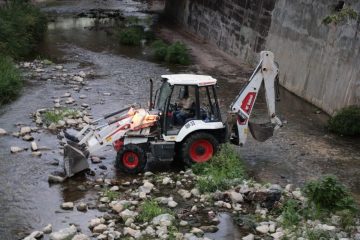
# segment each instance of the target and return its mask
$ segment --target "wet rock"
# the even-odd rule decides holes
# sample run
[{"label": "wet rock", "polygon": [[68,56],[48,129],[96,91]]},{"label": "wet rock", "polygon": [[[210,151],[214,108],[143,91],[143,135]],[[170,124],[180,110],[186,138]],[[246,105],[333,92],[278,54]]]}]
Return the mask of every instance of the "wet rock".
[{"label": "wet rock", "polygon": [[194,226],[190,232],[196,236],[198,237],[202,237],[204,234],[204,232],[200,229],[195,227]]},{"label": "wet rock", "polygon": [[217,226],[213,225],[209,225],[211,226],[201,226],[200,229],[204,232],[214,233],[218,231],[219,230]]},{"label": "wet rock", "polygon": [[79,99],[84,99],[88,97],[85,95],[81,95],[80,94]]},{"label": "wet rock", "polygon": [[125,222],[125,226],[129,226],[127,227],[132,226],[130,225],[134,223],[134,219],[132,218],[128,218]]},{"label": "wet rock", "polygon": [[10,152],[13,153],[18,153],[24,151],[25,151],[25,149],[20,147],[14,146],[13,145],[10,149]]},{"label": "wet rock", "polygon": [[61,108],[61,104],[59,103],[55,103],[54,106],[56,108]]},{"label": "wet rock", "polygon": [[31,150],[34,151],[38,151],[38,147],[36,142],[34,141],[32,141],[31,144]]},{"label": "wet rock", "polygon": [[88,124],[92,123],[91,122],[91,119],[89,117],[85,116],[84,115],[83,120],[84,122]]},{"label": "wet rock", "polygon": [[178,192],[178,193],[181,197],[185,199],[189,199],[191,197],[191,193],[188,191],[184,189],[180,189]]},{"label": "wet rock", "polygon": [[244,200],[242,194],[235,191],[232,191],[228,192],[230,198],[233,203],[242,203]]},{"label": "wet rock", "polygon": [[75,98],[74,100],[72,97],[68,97],[70,98],[66,98],[68,99],[64,102],[67,104],[71,104],[75,102]]},{"label": "wet rock", "polygon": [[41,231],[35,231],[33,232],[28,236],[23,239],[25,240],[30,240],[42,238],[44,233]]},{"label": "wet rock", "polygon": [[128,235],[134,237],[135,239],[139,239],[141,236],[141,232],[140,230],[136,230],[129,227],[125,227],[124,230],[124,232],[123,232],[125,236]]},{"label": "wet rock", "polygon": [[57,125],[55,123],[51,123],[47,128],[50,130],[56,130],[57,129]]},{"label": "wet rock", "polygon": [[255,238],[256,237],[252,234],[250,234],[242,238],[242,240],[254,240]]},{"label": "wet rock", "polygon": [[126,209],[119,214],[121,218],[125,221],[129,218],[134,218],[139,214],[136,212],[132,211],[128,209]]},{"label": "wet rock", "polygon": [[145,178],[146,177],[149,177],[154,175],[152,172],[148,171],[144,173]]},{"label": "wet rock", "polygon": [[103,165],[99,165],[99,168],[103,170],[107,170],[107,167],[106,166],[102,164]]},{"label": "wet rock", "polygon": [[21,127],[20,131],[20,135],[23,136],[27,134],[31,133],[31,128],[27,126],[23,127]]},{"label": "wet rock", "polygon": [[91,228],[91,229],[98,225],[99,225],[105,222],[105,220],[98,218],[93,218],[95,219],[91,219],[89,224],[89,228]]},{"label": "wet rock", "polygon": [[263,234],[267,234],[269,231],[269,226],[267,225],[261,225],[256,227],[256,231],[262,233]]},{"label": "wet rock", "polygon": [[84,78],[79,76],[74,76],[73,79],[74,81],[79,82],[80,82],[80,83],[84,81]]},{"label": "wet rock", "polygon": [[107,226],[104,224],[100,224],[98,225],[93,228],[93,232],[96,233],[102,233],[107,230]]},{"label": "wet rock", "polygon": [[32,141],[35,139],[29,134],[24,135],[22,138],[24,141]]},{"label": "wet rock", "polygon": [[147,194],[151,192],[154,187],[154,185],[150,182],[146,180],[144,180],[144,184],[143,185],[139,187],[139,192],[142,192]]},{"label": "wet rock", "polygon": [[74,203],[72,202],[65,202],[61,204],[61,208],[65,210],[73,210],[74,206]]},{"label": "wet rock", "polygon": [[51,183],[61,183],[65,181],[65,178],[64,177],[52,175],[50,174],[48,177],[48,182]]},{"label": "wet rock", "polygon": [[87,211],[87,204],[82,202],[80,202],[76,207],[78,211],[85,212]]},{"label": "wet rock", "polygon": [[276,232],[270,235],[275,239],[273,240],[279,240],[283,238],[284,234],[283,232],[279,231],[277,232]]},{"label": "wet rock", "polygon": [[169,214],[162,214],[158,216],[153,218],[151,222],[153,225],[170,226],[172,225],[172,223],[175,219],[175,217]]},{"label": "wet rock", "polygon": [[168,202],[168,206],[171,208],[174,208],[179,204],[173,200],[171,200]]},{"label": "wet rock", "polygon": [[85,103],[83,103],[80,105],[84,108],[88,108],[89,106],[89,104]]},{"label": "wet rock", "polygon": [[74,240],[90,240],[90,237],[86,236],[88,235],[82,234],[78,234],[76,235],[71,239]]},{"label": "wet rock", "polygon": [[107,235],[103,234],[101,234],[97,236],[97,239],[100,240],[107,240],[108,239]]},{"label": "wet rock", "polygon": [[50,240],[66,240],[70,239],[75,236],[75,235],[77,232],[77,228],[73,225],[72,224],[69,228],[65,228],[60,230],[60,231],[52,233],[50,236]]},{"label": "wet rock", "polygon": [[42,156],[42,152],[40,151],[34,151],[33,153],[32,151],[32,156],[35,157],[41,157]]},{"label": "wet rock", "polygon": [[106,212],[107,210],[107,205],[105,204],[99,204],[97,207],[98,210],[102,212]]},{"label": "wet rock", "polygon": [[44,234],[50,234],[52,231],[52,226],[53,225],[49,224],[42,229],[42,230]]},{"label": "wet rock", "polygon": [[80,77],[85,78],[86,77],[86,73],[84,71],[80,71],[78,74]]}]

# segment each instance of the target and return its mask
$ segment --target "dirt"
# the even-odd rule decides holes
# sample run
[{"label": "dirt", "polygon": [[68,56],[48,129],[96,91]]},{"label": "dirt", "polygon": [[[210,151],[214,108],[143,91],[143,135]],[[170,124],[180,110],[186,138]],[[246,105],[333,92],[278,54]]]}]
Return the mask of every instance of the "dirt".
[{"label": "dirt", "polygon": [[[166,26],[160,24],[159,34],[170,41],[181,40],[191,48],[195,63],[188,67],[176,67],[154,62],[148,47],[139,48],[125,47],[118,44],[106,29],[117,23],[107,18],[100,24],[100,28],[95,27],[98,22],[86,17],[73,17],[80,13],[96,8],[109,9],[121,9],[123,16],[133,15],[142,17],[153,16],[157,22],[158,0],[149,8],[141,1],[83,1],[51,1],[42,9],[52,15],[46,39],[41,48],[41,58],[48,58],[61,65],[70,72],[84,71],[93,77],[86,79],[89,90],[81,87],[78,92],[70,85],[66,84],[60,79],[49,79],[30,75],[26,78],[25,87],[21,96],[14,102],[0,108],[0,127],[10,132],[18,131],[20,125],[36,126],[29,115],[38,109],[53,106],[53,98],[71,92],[78,105],[86,101],[91,107],[91,112],[95,118],[134,102],[146,104],[148,97],[149,78],[153,78],[159,85],[160,75],[166,73],[190,72],[214,75],[219,81],[219,95],[222,111],[226,112],[227,108],[251,73],[251,66],[245,63],[241,63],[218,51],[212,45],[184,32],[180,29],[170,29]],[[97,177],[127,179],[137,178],[124,175],[114,169],[114,152],[110,147],[98,154],[106,158],[102,163],[107,169],[102,169],[92,163],[91,168],[95,171],[96,176],[81,175],[61,185],[48,185],[47,178],[49,173],[60,170],[54,164],[62,159],[57,136],[47,130],[39,130],[34,136],[38,143],[52,149],[44,152],[41,158],[32,157],[29,151],[17,154],[10,154],[10,145],[26,146],[30,144],[9,135],[0,138],[0,210],[0,235],[2,239],[16,239],[35,229],[40,229],[51,222],[56,230],[66,226],[71,222],[77,222],[86,234],[89,230],[86,225],[89,219],[103,214],[95,210],[90,210],[86,213],[60,211],[59,205],[64,201],[85,202],[95,203],[97,199],[96,190],[79,188]],[[282,100],[277,106],[280,117],[288,123],[271,139],[264,143],[259,143],[250,138],[246,146],[238,149],[249,169],[250,175],[260,181],[284,184],[293,183],[300,186],[307,180],[329,173],[337,175],[356,195],[360,193],[360,176],[356,173],[360,167],[360,141],[341,138],[326,132],[325,125],[328,117],[325,113],[316,114],[318,109],[283,89],[281,93]],[[255,116],[258,121],[264,121],[265,103],[261,98],[256,107]],[[171,169],[168,164],[148,164],[148,171],[161,172]],[[228,223],[229,229],[223,228],[213,237],[226,239],[234,230]],[[78,97],[83,94],[87,95],[86,100]],[[54,66],[50,66],[47,71],[51,72]],[[105,91],[112,95],[104,96]]]}]

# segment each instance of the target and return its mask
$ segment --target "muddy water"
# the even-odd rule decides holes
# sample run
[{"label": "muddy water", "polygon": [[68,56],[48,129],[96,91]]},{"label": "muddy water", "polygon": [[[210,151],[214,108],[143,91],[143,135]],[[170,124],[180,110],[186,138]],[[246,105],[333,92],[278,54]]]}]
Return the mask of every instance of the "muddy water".
[{"label": "muddy water", "polygon": [[[52,98],[70,91],[79,104],[85,102],[91,105],[91,111],[96,117],[135,102],[146,103],[148,94],[148,78],[158,80],[162,73],[186,71],[186,69],[175,69],[152,62],[148,47],[139,48],[123,47],[118,44],[107,30],[119,22],[109,18],[96,19],[85,17],[72,17],[83,11],[99,7],[99,1],[60,1],[52,1],[44,10],[52,13],[53,21],[49,23],[49,30],[41,51],[41,55],[62,64],[71,72],[85,71],[95,73],[88,86],[93,88],[87,92],[83,89],[75,93],[71,87],[58,80],[46,81],[28,77],[22,96],[11,104],[0,108],[0,127],[10,131],[19,131],[15,123],[34,126],[28,114],[40,108],[53,106]],[[306,180],[324,173],[333,173],[337,175],[349,185],[354,193],[359,193],[360,180],[357,172],[360,168],[360,141],[340,139],[325,132],[324,127],[327,117],[324,113],[316,114],[315,108],[282,89],[282,100],[278,105],[280,114],[288,122],[273,138],[265,143],[259,143],[250,138],[246,147],[239,149],[253,176],[261,181],[277,182],[283,184],[290,182],[301,184]],[[87,220],[103,214],[95,210],[89,210],[86,214],[75,211],[71,212],[59,211],[59,205],[65,201],[96,203],[96,192],[79,190],[78,185],[85,185],[87,179],[92,177],[80,176],[62,185],[50,186],[47,182],[48,174],[59,169],[53,164],[62,158],[58,146],[56,136],[46,131],[33,135],[40,145],[52,149],[44,152],[41,158],[31,157],[29,151],[14,155],[8,153],[11,145],[29,147],[28,143],[10,136],[2,137],[0,143],[0,239],[17,239],[33,229],[40,229],[51,222],[56,230],[66,226],[70,223],[77,223],[85,233],[88,233]],[[106,9],[121,9],[124,15],[134,15],[146,18],[144,3],[137,1],[108,1],[100,6]],[[226,108],[241,87],[230,79],[223,79],[219,73],[220,86],[219,95],[223,108]],[[121,178],[126,177],[116,172],[113,166],[114,152],[109,148],[99,154],[106,157],[103,163],[108,169],[103,171],[96,166],[91,166],[98,176],[110,177],[116,175]],[[217,239],[231,239],[237,227],[230,225],[229,217],[225,214],[221,216],[223,226],[219,232],[212,236]],[[256,116],[262,120],[265,105],[261,98],[256,107]],[[82,94],[88,95],[83,101],[78,98]],[[157,10],[158,6],[156,2],[151,7]],[[104,96],[103,92],[109,92],[112,96]],[[150,170],[158,169],[157,166],[150,166]]]}]

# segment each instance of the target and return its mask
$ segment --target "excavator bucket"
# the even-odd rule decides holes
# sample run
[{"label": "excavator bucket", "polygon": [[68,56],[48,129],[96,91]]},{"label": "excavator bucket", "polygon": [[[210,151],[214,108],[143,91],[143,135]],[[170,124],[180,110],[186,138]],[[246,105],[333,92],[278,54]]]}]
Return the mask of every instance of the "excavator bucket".
[{"label": "excavator bucket", "polygon": [[70,177],[77,173],[89,168],[89,165],[87,159],[89,154],[85,151],[81,150],[81,147],[76,143],[71,142],[71,144],[68,140],[68,145],[67,143],[64,147],[64,165],[65,173],[67,177]]},{"label": "excavator bucket", "polygon": [[252,135],[257,141],[264,142],[271,137],[272,137],[274,132],[274,128],[273,124],[269,123],[259,124],[253,123],[249,121],[248,125],[249,127],[249,129]]}]

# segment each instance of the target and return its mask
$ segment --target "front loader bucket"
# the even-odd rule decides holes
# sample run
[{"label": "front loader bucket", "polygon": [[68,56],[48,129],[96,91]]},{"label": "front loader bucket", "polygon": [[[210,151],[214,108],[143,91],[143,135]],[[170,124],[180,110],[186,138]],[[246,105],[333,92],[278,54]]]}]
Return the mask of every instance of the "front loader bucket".
[{"label": "front loader bucket", "polygon": [[273,136],[274,128],[274,127],[271,123],[259,124],[253,123],[249,121],[249,124],[248,122],[249,129],[253,137],[258,141],[263,142]]},{"label": "front loader bucket", "polygon": [[87,155],[89,155],[78,148],[74,146],[77,144],[75,143],[71,145],[67,143],[64,147],[64,165],[65,173],[67,177],[70,177],[77,173],[89,168],[89,165],[87,159]]}]

